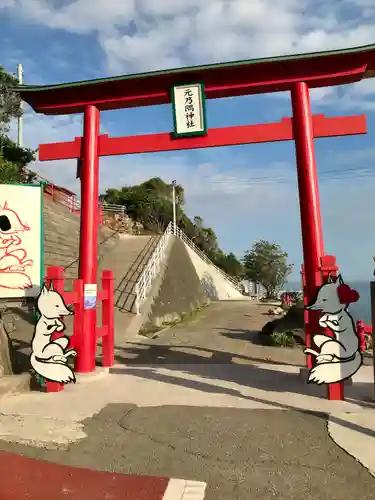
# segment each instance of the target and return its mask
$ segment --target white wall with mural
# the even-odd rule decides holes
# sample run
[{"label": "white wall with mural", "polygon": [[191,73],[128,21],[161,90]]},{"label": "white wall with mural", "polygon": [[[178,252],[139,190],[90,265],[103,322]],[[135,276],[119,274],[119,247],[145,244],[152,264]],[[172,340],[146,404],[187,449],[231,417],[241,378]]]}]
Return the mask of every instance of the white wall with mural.
[{"label": "white wall with mural", "polygon": [[0,299],[34,297],[39,296],[43,269],[43,194],[41,186],[27,185],[14,185],[0,184]]},{"label": "white wall with mural", "polygon": [[222,276],[214,266],[207,263],[192,249],[184,242],[185,247],[190,257],[192,263],[202,284],[204,287],[207,295],[213,300],[242,300],[246,299],[233,285]]}]

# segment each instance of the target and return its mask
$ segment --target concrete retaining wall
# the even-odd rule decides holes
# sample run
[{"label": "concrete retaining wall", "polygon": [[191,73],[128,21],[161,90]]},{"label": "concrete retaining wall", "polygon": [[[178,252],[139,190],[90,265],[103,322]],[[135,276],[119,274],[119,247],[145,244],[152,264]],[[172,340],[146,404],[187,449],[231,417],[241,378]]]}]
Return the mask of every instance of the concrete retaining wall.
[{"label": "concrete retaining wall", "polygon": [[244,300],[245,298],[230,282],[226,280],[216,268],[212,265],[207,264],[202,258],[185,243],[183,243],[193,266],[205,291],[206,296],[213,300]]},{"label": "concrete retaining wall", "polygon": [[147,319],[143,322],[142,331],[146,334],[153,331],[161,326],[177,322],[194,311],[206,305],[209,301],[206,296],[204,288],[196,272],[189,255],[183,242],[175,237],[171,236],[172,240],[170,245],[165,263],[160,271],[161,279],[155,281],[152,292],[149,296],[152,302],[147,308]]}]

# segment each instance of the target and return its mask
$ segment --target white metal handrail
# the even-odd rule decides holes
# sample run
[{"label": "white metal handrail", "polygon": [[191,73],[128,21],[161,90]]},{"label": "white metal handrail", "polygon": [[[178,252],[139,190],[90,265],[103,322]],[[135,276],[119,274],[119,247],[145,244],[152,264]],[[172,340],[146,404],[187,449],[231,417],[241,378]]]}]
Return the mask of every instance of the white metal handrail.
[{"label": "white metal handrail", "polygon": [[101,205],[102,214],[109,215],[119,215],[123,217],[125,216],[126,212],[125,206],[123,205],[109,204],[106,203]]},{"label": "white metal handrail", "polygon": [[157,245],[154,250],[144,269],[140,275],[135,286],[135,293],[136,297],[135,302],[136,314],[140,315],[140,307],[147,298],[147,294],[151,287],[154,278],[159,272],[161,263],[164,261],[165,254],[170,238],[173,233],[173,224],[170,223],[163,234],[160,238]]},{"label": "white metal handrail", "polygon": [[186,243],[193,251],[199,255],[201,259],[205,261],[208,264],[216,268],[217,271],[239,291],[242,293],[242,286],[239,281],[234,278],[230,276],[212,262],[207,256],[177,225],[174,229],[174,234]]},{"label": "white metal handrail", "polygon": [[240,283],[223,271],[210,260],[178,226],[170,222],[160,239],[144,269],[139,277],[135,286],[135,292],[136,298],[135,303],[136,313],[140,315],[140,308],[147,298],[148,292],[151,288],[154,277],[158,274],[161,264],[164,260],[167,247],[170,240],[170,236],[173,235],[185,242],[199,257],[209,265],[214,267],[222,276],[226,280],[235,288],[242,293],[242,287]]}]

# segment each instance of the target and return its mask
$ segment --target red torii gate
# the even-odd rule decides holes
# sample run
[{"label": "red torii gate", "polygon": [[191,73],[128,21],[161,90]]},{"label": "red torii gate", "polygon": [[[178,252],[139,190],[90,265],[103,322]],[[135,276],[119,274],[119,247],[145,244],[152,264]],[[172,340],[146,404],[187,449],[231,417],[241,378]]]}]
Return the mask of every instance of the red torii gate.
[{"label": "red torii gate", "polygon": [[[46,86],[19,86],[15,89],[36,112],[51,115],[84,113],[83,137],[76,138],[71,142],[39,145],[39,157],[40,161],[75,158],[80,160],[81,200],[80,265],[79,276],[85,284],[94,284],[97,280],[98,203],[98,172],[100,156],[188,149],[291,140],[295,140],[301,218],[304,264],[305,302],[311,302],[330,269],[335,270],[335,259],[324,255],[324,250],[313,138],[366,134],[366,120],[364,115],[330,118],[311,114],[309,89],[350,83],[375,76],[375,45],[361,47],[335,51],[242,61],[160,71],[102,79]],[[176,138],[170,133],[153,134],[114,138],[99,134],[99,111],[170,103],[172,86],[203,81],[205,98],[209,99],[284,91],[291,91],[293,118],[284,118],[277,123],[209,129],[207,134],[199,137]],[[89,372],[95,370],[95,354],[93,350],[96,325],[96,309],[84,311],[83,337],[76,366],[77,372]],[[315,312],[310,311],[306,313],[306,345],[311,346],[311,332],[320,330]],[[343,383],[330,385],[328,395],[330,399],[343,399]],[[308,366],[313,366],[309,355]]]}]

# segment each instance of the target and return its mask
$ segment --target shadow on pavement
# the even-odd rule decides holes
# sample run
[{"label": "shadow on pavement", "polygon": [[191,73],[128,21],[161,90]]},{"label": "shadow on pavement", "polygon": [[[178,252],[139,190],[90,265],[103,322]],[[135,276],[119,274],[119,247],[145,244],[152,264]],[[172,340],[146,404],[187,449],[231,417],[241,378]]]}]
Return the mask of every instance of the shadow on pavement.
[{"label": "shadow on pavement", "polygon": [[[116,362],[125,364],[124,368],[118,367],[110,369],[110,373],[129,375],[180,386],[213,394],[224,394],[267,405],[280,409],[291,410],[306,414],[313,414],[326,420],[328,414],[323,411],[315,411],[302,409],[288,404],[269,400],[253,396],[245,395],[238,389],[199,380],[194,380],[171,374],[161,373],[156,370],[161,368],[171,372],[176,371],[207,379],[229,383],[265,391],[284,392],[325,399],[327,389],[323,386],[309,385],[298,374],[279,371],[250,364],[259,362],[269,364],[278,365],[282,364],[220,351],[211,350],[206,348],[177,345],[172,346],[164,345],[140,344],[133,343],[133,347],[121,348],[123,355],[117,353]],[[362,433],[371,437],[375,437],[375,431],[331,415],[330,420],[349,429]],[[345,401],[369,408],[375,408],[375,404],[349,396],[352,388],[346,387],[347,396]],[[211,355],[207,357],[185,352],[181,349],[198,350]],[[356,387],[363,394],[372,384],[356,383]],[[233,364],[233,358],[238,358],[249,362],[249,364]],[[136,359],[125,358],[129,355],[139,354]],[[131,368],[132,364],[138,368]]]},{"label": "shadow on pavement", "polygon": [[[115,359],[121,363],[130,364],[139,364],[143,365],[150,364],[156,365],[163,364],[203,364],[233,364],[233,359],[236,359],[251,362],[256,362],[283,366],[286,364],[297,367],[303,368],[305,365],[301,363],[287,363],[271,359],[267,357],[251,357],[236,353],[215,350],[199,346],[195,347],[191,345],[179,345],[140,343],[127,341],[127,345],[132,347],[127,347],[119,348],[118,351],[122,351],[123,356],[117,355]],[[183,352],[183,350],[191,350],[203,352],[211,357]],[[127,358],[126,355],[134,356],[136,354],[137,358]]]},{"label": "shadow on pavement", "polygon": [[[269,342],[269,335],[263,334],[261,332],[257,331],[242,329],[230,329],[226,328],[224,332],[223,329],[219,329],[221,334],[222,335],[228,338],[236,340],[242,340],[250,343],[255,345],[266,346],[275,346]],[[295,334],[293,337],[297,345],[304,346],[305,344],[303,340],[300,336]]]}]

